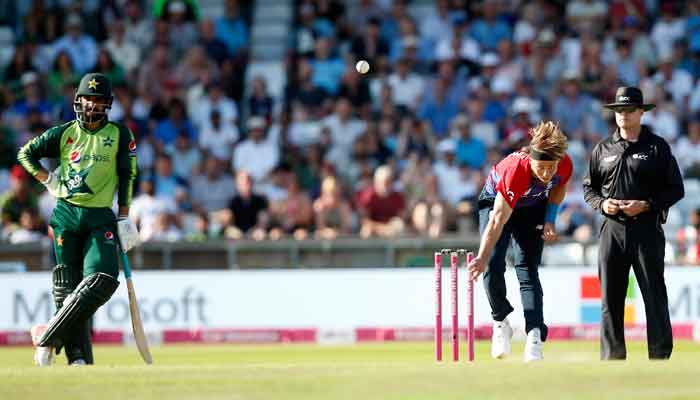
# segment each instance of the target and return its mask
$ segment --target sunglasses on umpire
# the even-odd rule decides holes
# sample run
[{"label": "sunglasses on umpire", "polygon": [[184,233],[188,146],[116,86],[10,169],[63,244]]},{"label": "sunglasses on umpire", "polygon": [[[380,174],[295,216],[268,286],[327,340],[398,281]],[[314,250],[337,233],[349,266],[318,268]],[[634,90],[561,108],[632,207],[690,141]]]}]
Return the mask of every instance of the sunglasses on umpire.
[{"label": "sunglasses on umpire", "polygon": [[620,106],[615,108],[614,111],[617,113],[631,113],[636,111],[639,107],[635,106],[636,105],[633,105],[629,106]]}]

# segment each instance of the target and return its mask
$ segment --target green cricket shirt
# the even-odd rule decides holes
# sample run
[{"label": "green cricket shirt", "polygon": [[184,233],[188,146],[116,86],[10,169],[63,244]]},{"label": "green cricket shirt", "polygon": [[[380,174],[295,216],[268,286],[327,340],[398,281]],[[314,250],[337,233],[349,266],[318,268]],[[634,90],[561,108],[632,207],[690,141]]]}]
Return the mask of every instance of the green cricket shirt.
[{"label": "green cricket shirt", "polygon": [[132,132],[123,125],[108,121],[94,131],[83,128],[76,119],[65,124],[53,127],[31,140],[21,148],[18,154],[18,160],[31,175],[35,176],[41,168],[39,161],[43,157],[59,159],[59,178],[63,184],[57,197],[77,206],[94,208],[101,207],[111,207],[115,194],[118,190],[118,205],[125,207],[130,206],[133,190],[133,182],[137,173],[136,154],[136,145]]}]

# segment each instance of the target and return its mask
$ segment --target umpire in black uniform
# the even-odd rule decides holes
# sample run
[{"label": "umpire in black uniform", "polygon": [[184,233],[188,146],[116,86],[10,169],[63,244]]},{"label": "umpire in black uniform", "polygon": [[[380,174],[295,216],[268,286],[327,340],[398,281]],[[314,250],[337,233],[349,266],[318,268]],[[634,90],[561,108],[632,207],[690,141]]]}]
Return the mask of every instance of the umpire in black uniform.
[{"label": "umpire in black uniform", "polygon": [[645,104],[640,89],[633,87],[622,87],[617,90],[614,102],[603,106],[615,112],[617,129],[594,147],[583,184],[586,203],[605,216],[600,234],[598,262],[602,301],[601,342],[601,360],[626,359],[624,331],[624,309],[630,266],[632,266],[644,300],[647,324],[648,355],[650,359],[666,359],[671,356],[673,343],[664,273],[665,236],[661,226],[664,222],[669,208],[684,196],[683,180],[677,163],[667,142],[652,132],[649,126],[641,125],[642,113],[654,108],[655,104]]}]

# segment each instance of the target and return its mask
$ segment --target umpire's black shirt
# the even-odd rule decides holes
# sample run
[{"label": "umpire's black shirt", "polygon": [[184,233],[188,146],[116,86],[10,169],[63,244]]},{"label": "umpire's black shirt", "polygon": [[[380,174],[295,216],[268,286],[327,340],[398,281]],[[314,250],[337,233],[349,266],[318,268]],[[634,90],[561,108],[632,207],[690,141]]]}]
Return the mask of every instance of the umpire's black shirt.
[{"label": "umpire's black shirt", "polygon": [[629,218],[621,211],[616,215],[607,215],[602,210],[603,201],[609,198],[623,200],[647,200],[650,205],[650,211],[639,214],[639,218],[661,216],[664,223],[667,210],[684,196],[683,180],[677,163],[667,142],[662,138],[654,134],[648,126],[643,125],[637,142],[629,142],[622,138],[618,129],[611,135],[597,144],[593,149],[587,172],[583,182],[585,201],[593,208],[600,211],[607,217],[625,223]]}]

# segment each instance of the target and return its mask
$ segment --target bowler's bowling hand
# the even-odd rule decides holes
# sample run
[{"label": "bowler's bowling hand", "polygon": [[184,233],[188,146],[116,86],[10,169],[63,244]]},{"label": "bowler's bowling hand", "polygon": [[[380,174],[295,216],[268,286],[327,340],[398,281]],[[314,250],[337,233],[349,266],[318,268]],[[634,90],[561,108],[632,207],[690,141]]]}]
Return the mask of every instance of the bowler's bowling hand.
[{"label": "bowler's bowling hand", "polygon": [[470,263],[469,261],[468,267],[469,275],[471,280],[476,280],[481,273],[485,271],[486,263],[483,259],[479,257],[475,257]]},{"label": "bowler's bowling hand", "polygon": [[639,214],[649,210],[649,206],[648,202],[640,200],[624,200],[619,207],[622,212],[629,217],[633,217]]},{"label": "bowler's bowling hand", "polygon": [[609,215],[613,215],[617,214],[620,210],[620,205],[622,201],[615,199],[609,198],[611,199],[606,199],[603,203],[602,207],[604,212]]},{"label": "bowler's bowling hand", "polygon": [[558,236],[556,232],[554,224],[548,222],[544,224],[543,234],[542,237],[546,243],[550,243],[555,242],[558,238]]}]

